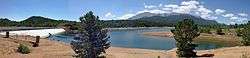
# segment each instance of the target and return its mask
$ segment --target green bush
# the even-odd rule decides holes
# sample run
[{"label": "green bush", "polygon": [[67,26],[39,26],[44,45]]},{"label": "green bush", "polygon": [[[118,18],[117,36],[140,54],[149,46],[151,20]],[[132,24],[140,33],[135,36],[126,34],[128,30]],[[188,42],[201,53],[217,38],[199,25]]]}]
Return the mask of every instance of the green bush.
[{"label": "green bush", "polygon": [[201,33],[205,33],[212,34],[211,29],[209,28],[202,27],[200,28],[199,29]]},{"label": "green bush", "polygon": [[237,28],[236,30],[237,36],[242,36],[243,34],[243,29],[241,28]]},{"label": "green bush", "polygon": [[216,31],[217,34],[220,35],[225,35],[225,32],[224,34],[222,28],[218,28]]},{"label": "green bush", "polygon": [[24,44],[20,44],[17,50],[19,52],[23,54],[27,54],[30,53],[30,50],[27,45],[26,47]]},{"label": "green bush", "polygon": [[250,35],[249,37],[250,33],[250,25],[248,25],[243,28],[239,28],[237,31],[237,35],[240,36],[241,36],[241,43],[245,46],[250,46]]},{"label": "green bush", "polygon": [[250,25],[249,25],[245,27],[241,30],[242,34],[241,33],[242,37],[241,35],[242,39],[241,37],[241,43],[245,46],[250,46],[250,35],[249,37],[250,33]]}]

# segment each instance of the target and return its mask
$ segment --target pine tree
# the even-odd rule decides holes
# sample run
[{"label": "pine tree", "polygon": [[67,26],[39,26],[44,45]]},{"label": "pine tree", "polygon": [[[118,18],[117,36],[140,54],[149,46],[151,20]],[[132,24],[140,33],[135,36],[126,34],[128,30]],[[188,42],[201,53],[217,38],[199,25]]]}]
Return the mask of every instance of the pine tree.
[{"label": "pine tree", "polygon": [[177,53],[176,51],[178,57],[194,57],[196,56],[196,52],[192,51],[195,49],[196,45],[192,42],[194,38],[198,37],[200,34],[198,28],[198,26],[192,21],[194,20],[189,19],[185,19],[182,21],[178,22],[178,24],[174,27],[176,28],[170,31],[175,35],[174,37],[176,41],[177,51]]},{"label": "pine tree", "polygon": [[241,41],[241,43],[245,46],[250,46],[250,35],[249,37],[250,33],[250,25],[248,23],[248,25],[244,27],[241,31],[243,33],[240,33],[242,38]]},{"label": "pine tree", "polygon": [[71,42],[72,49],[74,50],[76,54],[76,58],[97,58],[101,55],[100,54],[106,53],[105,50],[106,48],[107,50],[110,46],[110,42],[108,40],[109,36],[107,34],[108,30],[107,29],[103,29],[98,22],[99,22],[99,18],[98,16],[94,16],[93,13],[94,12],[89,11],[91,12],[89,12],[82,17],[80,17],[81,24],[81,28],[82,28],[80,32],[76,36],[74,39],[75,40]]}]

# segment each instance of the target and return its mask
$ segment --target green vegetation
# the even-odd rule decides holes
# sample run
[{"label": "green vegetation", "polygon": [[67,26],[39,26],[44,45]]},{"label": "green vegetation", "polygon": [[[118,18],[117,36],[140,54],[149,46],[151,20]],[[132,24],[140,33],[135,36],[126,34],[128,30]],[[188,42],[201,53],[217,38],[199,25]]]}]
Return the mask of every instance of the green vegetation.
[{"label": "green vegetation", "polygon": [[8,20],[10,19],[4,18],[0,18],[0,27],[8,27],[12,26],[19,27],[56,27],[61,25],[59,24],[72,23],[70,24],[78,23],[74,21],[60,20],[56,20],[52,19],[39,16],[33,16],[29,17],[29,18],[19,22]]},{"label": "green vegetation", "polygon": [[23,44],[20,44],[17,50],[19,52],[23,54],[27,54],[30,53],[30,49],[28,48],[29,47]]},{"label": "green vegetation", "polygon": [[[231,34],[222,35],[212,34],[201,33],[200,36],[199,36],[196,38],[194,40],[195,43],[212,43],[216,45],[218,47],[232,47],[241,45],[241,43],[239,41],[239,37],[236,36]],[[232,33],[234,32],[229,32]]]},{"label": "green vegetation", "polygon": [[236,30],[237,36],[243,36],[243,32],[244,33],[242,28],[237,28]]},{"label": "green vegetation", "polygon": [[0,27],[4,27],[13,26],[17,25],[17,22],[9,20],[10,19],[4,18],[0,18]]},{"label": "green vegetation", "polygon": [[[206,20],[199,17],[194,16],[187,14],[178,14],[178,15],[160,16],[145,17],[134,19],[128,20],[100,20],[100,23],[102,23],[103,27],[113,28],[114,27],[167,27],[172,27],[177,24],[178,21],[182,21],[185,18],[190,18],[194,20],[194,22],[198,24],[199,25],[222,25],[224,24],[220,24],[215,21],[211,20]],[[7,26],[18,26],[35,27],[55,27],[60,26],[60,25],[69,23],[72,24],[76,24],[73,26],[80,26],[80,22],[72,21],[60,20],[56,20],[49,18],[47,18],[39,16],[32,16],[22,21],[18,22],[9,20],[10,19],[4,18],[0,19],[0,27]]]},{"label": "green vegetation", "polygon": [[207,20],[200,18],[187,14],[179,14],[177,15],[161,16],[160,16],[144,17],[136,19],[128,20],[114,20],[102,21],[106,27],[167,27],[165,26],[169,27],[173,27],[178,23],[176,22],[181,21],[185,18],[189,18],[193,19],[193,21],[199,25],[207,25],[205,26],[214,25],[222,25],[224,24],[220,24],[215,21],[209,20]]},{"label": "green vegetation", "polygon": [[222,28],[217,28],[216,31],[217,34],[220,35],[225,35],[225,32],[224,34]]},{"label": "green vegetation", "polygon": [[102,28],[99,24],[101,23],[99,23],[99,19],[98,15],[97,17],[93,15],[93,12],[88,12],[87,14],[82,17],[80,17],[80,20],[82,24],[81,23],[81,28],[84,29],[80,31],[80,34],[73,39],[75,40],[71,42],[72,49],[74,50],[76,54],[76,58],[99,58],[100,54],[105,53],[105,49],[108,49],[110,47],[109,36],[107,34],[108,30]]},{"label": "green vegetation", "polygon": [[[243,33],[242,34],[242,38],[241,42],[243,45],[248,46],[250,45],[250,35],[249,37],[250,33],[250,25],[246,26],[242,31]],[[238,31],[238,33],[239,33],[239,32]]]},{"label": "green vegetation", "polygon": [[64,23],[66,24],[62,24],[60,25],[68,28],[68,29],[73,30],[78,30],[80,27],[80,25],[76,24],[68,23]]},{"label": "green vegetation", "polygon": [[171,27],[174,25],[169,23],[163,22],[157,22],[153,21],[139,20],[109,20],[107,21],[102,21],[104,27],[162,27],[167,26]]},{"label": "green vegetation", "polygon": [[237,26],[236,30],[237,36],[240,36],[242,38],[240,39],[242,44],[245,46],[250,46],[250,35],[249,37],[250,33],[250,22],[246,23],[248,24],[242,24],[238,25],[238,24],[234,26]]},{"label": "green vegetation", "polygon": [[178,24],[174,27],[176,28],[170,31],[175,35],[174,37],[177,43],[176,42],[177,50],[177,56],[182,57],[194,57],[196,56],[196,52],[193,51],[197,45],[193,44],[193,42],[192,42],[194,38],[198,37],[200,34],[198,28],[198,26],[190,19],[185,19],[182,21],[178,22]]},{"label": "green vegetation", "polygon": [[200,27],[199,29],[201,33],[205,33],[212,34],[211,29],[212,28],[204,27]]}]

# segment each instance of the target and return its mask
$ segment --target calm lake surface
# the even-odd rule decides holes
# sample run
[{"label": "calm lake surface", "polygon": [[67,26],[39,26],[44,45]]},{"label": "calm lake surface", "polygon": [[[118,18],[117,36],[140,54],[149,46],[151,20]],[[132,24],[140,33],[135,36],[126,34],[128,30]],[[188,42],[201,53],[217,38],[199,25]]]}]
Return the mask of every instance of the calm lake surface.
[{"label": "calm lake surface", "polygon": [[[109,33],[111,38],[109,39],[111,42],[111,46],[119,47],[136,48],[150,49],[159,50],[169,50],[176,47],[174,38],[166,37],[147,36],[142,34],[144,32],[152,32],[169,31],[169,33],[171,28],[144,28],[142,29],[131,29],[115,30],[111,30]],[[50,37],[51,40],[56,40],[68,43],[72,42],[73,36],[60,34],[58,34]],[[199,42],[201,43],[197,43],[198,45],[198,47],[196,49],[202,50],[211,49],[222,47],[224,47],[213,43]]]}]

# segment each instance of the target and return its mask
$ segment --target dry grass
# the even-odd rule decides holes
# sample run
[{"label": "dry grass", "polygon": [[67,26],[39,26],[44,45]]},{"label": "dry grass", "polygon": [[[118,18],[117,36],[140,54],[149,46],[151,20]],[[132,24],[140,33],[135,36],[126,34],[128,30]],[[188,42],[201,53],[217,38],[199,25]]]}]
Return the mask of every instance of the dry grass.
[{"label": "dry grass", "polygon": [[174,35],[170,32],[145,32],[141,34],[152,36],[156,36],[167,37],[173,37]]},{"label": "dry grass", "polygon": [[240,41],[240,37],[237,36],[235,30],[234,29],[230,29],[228,30],[224,30],[222,31],[226,34],[224,35],[219,35],[215,33],[217,32],[213,31],[212,30],[212,34],[202,33],[200,33],[202,34],[193,41],[197,42],[202,42],[215,43],[220,44],[224,46],[240,46],[241,45]]},{"label": "dry grass", "polygon": [[[73,51],[68,44],[60,43],[55,41],[51,41],[46,39],[41,39],[40,43],[40,47],[36,47],[36,48],[30,46],[32,45],[31,42],[36,40],[35,39],[33,39],[35,37],[27,36],[19,36],[8,38],[1,38],[4,36],[0,36],[0,58],[72,58]],[[169,51],[159,50],[150,50],[144,49],[126,48],[112,47],[107,50],[107,57],[110,58],[158,58],[160,55],[160,58],[177,58],[175,53],[176,49],[168,50]],[[250,56],[250,46],[240,46],[236,47],[233,47],[221,48],[209,50],[201,50],[197,51],[198,55],[209,54],[214,54],[214,57],[212,58],[249,58]],[[225,35],[207,34],[203,33],[194,41],[207,41],[213,43],[221,43],[231,45],[239,45],[239,37],[235,36],[235,34],[231,32],[232,33],[229,32]],[[31,53],[27,54],[21,54],[16,52],[17,47],[19,43],[23,43],[27,45],[31,48]]]},{"label": "dry grass", "polygon": [[[35,40],[35,38],[30,36],[12,36],[9,38],[3,38],[1,35],[0,40],[0,58],[72,58],[73,51],[70,47],[69,45],[53,41],[52,41],[45,39],[41,39],[39,45],[40,43],[39,47],[32,47],[32,42],[36,41]],[[23,54],[19,53],[16,51],[19,44],[21,44],[21,43],[26,45],[31,49],[31,53],[27,54]]]},{"label": "dry grass", "polygon": [[[229,29],[231,30],[224,30],[222,31],[226,34],[224,35],[220,35],[216,34],[215,30],[212,31],[212,34],[202,33],[198,37],[194,39],[194,42],[201,42],[214,43],[224,46],[237,46],[241,45],[240,40],[239,41],[240,37],[236,36],[236,33],[234,29]],[[174,35],[170,32],[145,32],[141,34],[152,36],[156,36],[167,37],[173,37]]]}]

